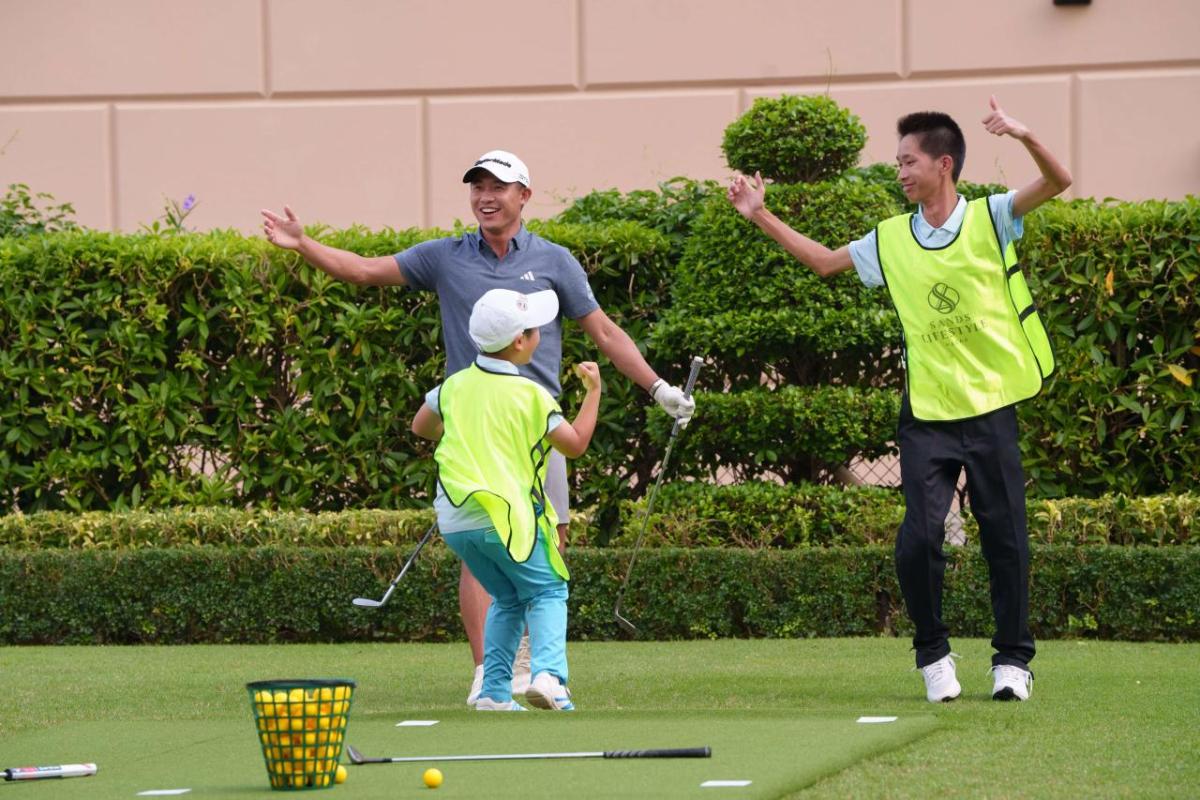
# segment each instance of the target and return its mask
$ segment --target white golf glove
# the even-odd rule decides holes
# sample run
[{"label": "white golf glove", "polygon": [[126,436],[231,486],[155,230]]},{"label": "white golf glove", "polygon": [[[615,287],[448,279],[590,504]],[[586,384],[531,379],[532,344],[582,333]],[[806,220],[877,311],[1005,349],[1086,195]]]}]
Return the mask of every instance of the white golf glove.
[{"label": "white golf glove", "polygon": [[652,386],[650,391],[655,401],[672,417],[680,421],[685,426],[695,412],[695,402],[693,398],[685,396],[682,390],[665,382],[661,377]]}]

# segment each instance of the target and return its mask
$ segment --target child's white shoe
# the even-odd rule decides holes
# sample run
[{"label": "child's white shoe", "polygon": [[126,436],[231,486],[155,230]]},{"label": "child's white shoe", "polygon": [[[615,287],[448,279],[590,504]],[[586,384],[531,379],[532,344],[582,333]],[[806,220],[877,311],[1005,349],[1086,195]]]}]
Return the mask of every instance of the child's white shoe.
[{"label": "child's white shoe", "polygon": [[524,695],[526,699],[533,707],[549,710],[572,711],[574,707],[569,690],[563,685],[557,677],[547,672],[540,672],[533,679],[529,688]]}]

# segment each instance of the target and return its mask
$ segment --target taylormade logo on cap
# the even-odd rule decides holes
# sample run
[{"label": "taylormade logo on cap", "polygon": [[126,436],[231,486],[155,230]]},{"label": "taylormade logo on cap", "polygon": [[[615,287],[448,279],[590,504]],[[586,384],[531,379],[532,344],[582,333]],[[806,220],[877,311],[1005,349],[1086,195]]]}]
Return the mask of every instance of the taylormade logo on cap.
[{"label": "taylormade logo on cap", "polygon": [[529,171],[523,161],[510,152],[501,150],[493,150],[481,155],[466,172],[463,178],[464,183],[470,182],[476,170],[485,170],[500,180],[506,183],[518,183],[530,187]]},{"label": "taylormade logo on cap", "polygon": [[538,328],[555,320],[558,316],[559,306],[557,295],[553,290],[539,291],[528,295],[508,289],[492,289],[487,292],[474,304],[469,322],[469,335],[482,352],[491,353],[504,349],[513,342],[517,335],[527,329]]}]

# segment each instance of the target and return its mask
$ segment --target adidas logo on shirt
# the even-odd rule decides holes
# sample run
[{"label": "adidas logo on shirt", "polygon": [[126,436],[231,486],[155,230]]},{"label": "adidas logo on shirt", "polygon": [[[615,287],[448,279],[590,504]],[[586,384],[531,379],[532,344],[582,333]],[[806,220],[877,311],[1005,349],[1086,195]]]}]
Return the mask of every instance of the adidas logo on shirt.
[{"label": "adidas logo on shirt", "polygon": [[527,271],[527,272],[520,276],[520,280],[535,281],[535,276],[531,271]]}]

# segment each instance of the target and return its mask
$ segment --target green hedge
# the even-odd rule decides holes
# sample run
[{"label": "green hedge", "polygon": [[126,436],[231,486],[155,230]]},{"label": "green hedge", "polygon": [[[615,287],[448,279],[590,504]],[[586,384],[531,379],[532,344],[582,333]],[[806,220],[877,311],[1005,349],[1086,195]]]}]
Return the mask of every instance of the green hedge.
[{"label": "green hedge", "polygon": [[[405,556],[393,548],[204,548],[65,551],[0,551],[0,643],[17,644],[272,642],[441,641],[462,639],[457,603],[458,561],[441,546],[432,546],[401,583],[387,608],[371,612],[350,605],[354,596],[379,596]],[[659,549],[642,552],[624,603],[644,639],[684,639],[714,637],[791,637],[910,634],[894,576],[890,546],[786,550]],[[1040,546],[1032,551],[1031,624],[1037,637],[1086,636],[1110,639],[1182,641],[1200,638],[1200,549],[1096,546]],[[630,551],[580,548],[568,553],[573,573],[569,633],[574,640],[618,637],[611,611]],[[954,636],[989,636],[992,628],[986,567],[976,548],[950,549],[943,614]]]},{"label": "green hedge", "polygon": [[1033,290],[1053,342],[1059,368],[1041,397],[1020,407],[1026,469],[1038,492],[1050,496],[1113,493],[1140,494],[1191,491],[1200,472],[1200,273],[1200,198],[1190,197],[1183,201],[1101,204],[1086,201],[1047,204],[1028,219],[1019,253],[1029,264]]},{"label": "green hedge", "polygon": [[671,244],[669,261],[674,266],[681,259],[694,222],[699,215],[701,205],[711,197],[724,195],[725,189],[714,180],[695,180],[678,176],[659,183],[657,190],[641,189],[623,193],[616,189],[595,190],[574,200],[553,219],[557,221],[576,224],[603,224],[615,222],[634,222],[665,235]]},{"label": "green hedge", "polygon": [[[622,503],[622,529],[610,539],[613,546],[633,545],[644,524],[647,531],[644,544],[651,547],[694,546],[710,547],[787,548],[811,546],[885,544],[893,542],[905,510],[904,496],[896,489],[753,482],[722,487],[699,483],[669,483],[662,486],[650,519],[645,521],[645,499]],[[1030,539],[1041,544],[1166,546],[1200,544],[1200,494],[1185,494],[1129,498],[1118,494],[1096,498],[1028,499],[1026,506]],[[978,541],[978,526],[972,514],[963,514],[964,531],[970,541]]]},{"label": "green hedge", "polygon": [[[731,470],[742,481],[770,472],[793,482],[812,481],[857,455],[872,459],[895,451],[887,444],[894,436],[901,398],[895,391],[841,386],[787,386],[775,390],[753,389],[727,394],[697,392],[698,411],[694,422],[678,437],[673,456],[672,475],[718,476]],[[652,435],[664,441],[669,432],[669,421],[665,415],[654,415],[650,421]]]},{"label": "green hedge", "polygon": [[[261,510],[196,509],[155,511],[70,513],[54,512],[0,516],[0,546],[16,550],[61,549],[128,549],[209,545],[237,547],[278,546],[340,547],[389,545],[410,548],[434,520],[432,510],[357,511],[310,514]],[[758,482],[719,486],[688,482],[664,482],[647,528],[646,546],[792,548],[891,543],[904,512],[903,496],[895,489]],[[1044,544],[1200,545],[1200,494],[1131,498],[1119,495],[1090,499],[1028,500],[1030,538]],[[622,500],[618,524],[611,530],[599,528],[592,509],[580,509],[571,520],[570,541],[579,544],[632,545],[642,527],[645,501]],[[977,530],[970,514],[963,518],[968,536]]]},{"label": "green hedge", "polygon": [[[320,510],[425,506],[433,477],[428,448],[408,433],[408,422],[424,391],[443,376],[436,301],[431,294],[355,287],[327,279],[288,253],[234,233],[119,236],[88,231],[0,240],[0,508],[32,510],[227,505]],[[1021,250],[1061,365],[1044,393],[1021,406],[1025,463],[1036,496],[1152,494],[1190,490],[1200,469],[1200,312],[1200,198],[1170,203],[1049,203],[1030,216]],[[761,390],[762,378],[785,389],[823,385],[898,389],[898,325],[883,292],[864,290],[850,274],[822,282],[735,213],[712,185],[684,181],[631,215],[657,227],[654,232],[632,222],[530,224],[580,257],[604,308],[650,350],[649,359],[668,380],[681,381],[693,353],[709,357],[700,389]],[[700,417],[679,446],[705,445],[678,463],[718,466],[749,477],[776,468],[797,479],[812,479],[836,455],[837,443],[823,442],[825,419],[790,407],[771,413],[809,427],[770,432],[757,423],[762,393],[744,401],[703,398]],[[616,500],[651,485],[665,438],[663,423],[641,391],[605,365],[606,391],[594,446],[572,471],[575,504],[597,507],[602,526],[616,528]],[[769,187],[767,202],[784,219],[823,242],[840,246],[900,207],[869,167],[829,184]],[[321,231],[326,242],[369,255],[390,253],[446,231],[368,231]],[[872,417],[873,440],[849,439],[845,454],[879,452],[895,427]],[[564,352],[568,363],[598,355],[576,326],[568,325]],[[833,417],[839,432],[863,399],[839,388],[821,398],[854,398]],[[603,195],[586,210],[597,220],[622,199]],[[756,416],[733,421],[729,411],[738,405]],[[579,397],[568,379],[568,410]]]},{"label": "green hedge", "polygon": [[201,508],[151,511],[107,512],[45,512],[0,517],[0,546],[24,550],[55,548],[78,549],[127,549],[202,546],[257,547],[262,546],[296,546],[327,547],[407,545],[417,542],[435,518],[432,509],[350,511],[317,513],[221,508]]},{"label": "green hedge", "polygon": [[[423,393],[441,379],[444,364],[436,299],[432,293],[363,288],[332,280],[288,252],[229,231],[198,235],[126,235],[74,232],[0,240],[0,506],[23,509],[116,509],[140,506],[251,504],[313,511],[423,504],[433,479],[429,448],[407,431]],[[572,251],[589,272],[598,300],[637,338],[644,341],[657,313],[670,244],[663,236],[630,223],[586,226],[547,223],[531,226]],[[610,492],[609,479],[648,470],[656,454],[643,453],[644,463],[626,463],[647,397],[607,368],[606,416],[630,418],[630,426],[602,426],[593,458],[575,471],[581,502]],[[316,232],[328,243],[367,255],[389,254],[446,232],[433,230],[371,231]],[[573,325],[565,349],[569,361],[597,358]],[[663,361],[664,375],[683,371]],[[586,488],[593,475],[600,486]]]}]

